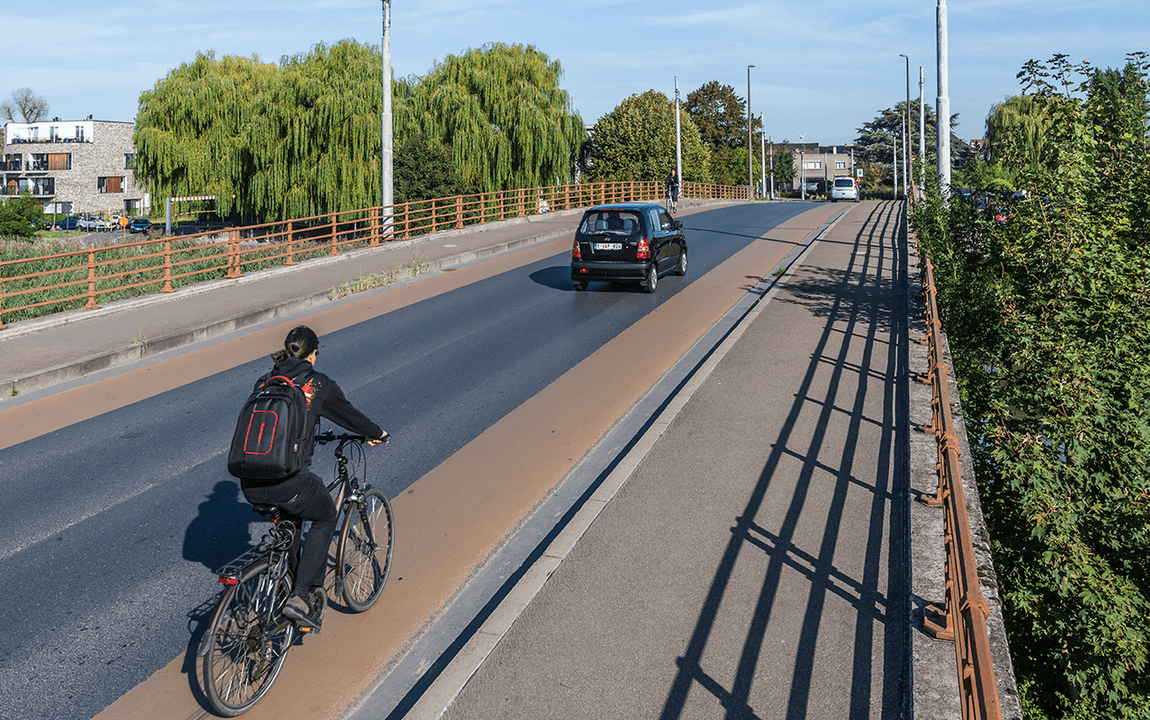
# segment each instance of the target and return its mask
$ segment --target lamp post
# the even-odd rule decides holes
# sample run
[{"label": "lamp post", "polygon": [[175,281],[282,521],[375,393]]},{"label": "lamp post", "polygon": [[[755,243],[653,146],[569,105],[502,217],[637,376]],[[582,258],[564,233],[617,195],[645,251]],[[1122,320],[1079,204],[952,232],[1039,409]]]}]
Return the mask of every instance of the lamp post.
[{"label": "lamp post", "polygon": [[748,87],[747,102],[748,138],[747,144],[748,156],[748,188],[749,192],[753,190],[753,162],[752,139],[752,130],[753,126],[751,112],[751,70],[756,65],[747,65],[747,83]]},{"label": "lamp post", "polygon": [[948,92],[948,37],[946,0],[938,0],[937,15],[937,36],[938,94],[936,107],[937,133],[937,157],[940,191],[945,199],[949,196],[951,180],[949,111],[950,107]]},{"label": "lamp post", "polygon": [[[760,158],[761,172],[760,191],[765,194],[766,190],[766,138],[765,133],[760,133],[760,139],[761,147]],[[760,123],[763,124],[763,113],[760,113]]]},{"label": "lamp post", "polygon": [[676,75],[675,80],[675,107],[676,113],[675,117],[676,135],[676,176],[681,187],[683,184],[682,173],[681,150],[680,100],[680,94],[678,82],[678,78]]},{"label": "lamp post", "polygon": [[903,156],[904,197],[906,197],[909,186],[910,173],[911,169],[910,154],[911,141],[910,136],[911,132],[910,115],[909,57],[905,54],[899,54],[906,60],[906,103],[903,120],[904,124]]},{"label": "lamp post", "polygon": [[919,137],[920,168],[919,179],[920,187],[925,188],[925,162],[926,158],[925,149],[925,117],[924,94],[924,67],[920,66],[919,82],[920,98]]},{"label": "lamp post", "polygon": [[394,204],[393,169],[393,150],[392,103],[390,79],[391,72],[390,63],[390,12],[391,0],[383,0],[383,28],[381,45],[382,63],[382,102],[381,135],[382,152],[381,165],[381,182],[382,186],[381,205],[389,218],[391,213],[387,208],[391,208]]}]

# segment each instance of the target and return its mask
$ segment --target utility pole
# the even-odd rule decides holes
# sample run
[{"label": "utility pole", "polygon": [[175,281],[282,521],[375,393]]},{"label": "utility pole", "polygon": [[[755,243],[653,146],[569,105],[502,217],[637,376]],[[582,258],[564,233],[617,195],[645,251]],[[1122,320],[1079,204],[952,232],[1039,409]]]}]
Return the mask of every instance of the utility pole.
[{"label": "utility pole", "polygon": [[770,145],[770,193],[769,197],[773,200],[775,198],[774,175],[773,146],[773,139],[769,139]]},{"label": "utility pole", "polygon": [[903,120],[904,130],[903,149],[904,169],[903,167],[904,189],[904,198],[909,188],[910,175],[911,171],[911,161],[910,157],[912,141],[910,136],[912,127],[910,121],[910,93],[909,70],[909,57],[905,54],[899,54],[906,60],[906,104],[904,109]]},{"label": "utility pole", "polygon": [[[765,133],[760,133],[761,149],[760,155],[761,169],[761,182],[760,184],[761,192],[765,194],[767,190],[766,181],[766,138]],[[763,113],[760,113],[760,119],[762,125],[763,123]]]},{"label": "utility pole", "polygon": [[[390,51],[390,16],[391,0],[383,0],[383,28],[381,45],[382,63],[382,102],[381,135],[382,144],[381,175],[382,186],[381,201],[384,217],[390,218],[393,212],[394,198],[393,155],[393,127],[391,87],[390,78],[391,74]],[[384,227],[390,227],[389,220]]]},{"label": "utility pole", "polygon": [[940,191],[945,199],[949,197],[951,180],[949,109],[948,82],[948,40],[946,0],[938,0],[937,13],[937,39],[938,93],[936,109],[937,117],[937,157]]},{"label": "utility pole", "polygon": [[920,167],[919,180],[920,190],[925,192],[925,163],[926,159],[925,148],[925,117],[924,94],[924,67],[920,66],[919,86],[920,96],[919,139]]},{"label": "utility pole", "polygon": [[680,114],[680,93],[677,75],[675,78],[675,116],[676,138],[676,176],[681,187],[683,187],[682,167],[681,158],[681,137]]},{"label": "utility pole", "polygon": [[[751,70],[756,65],[747,65],[747,85],[748,89],[747,98],[748,142],[747,140],[748,160],[748,188],[749,192],[753,192],[753,162],[752,139],[752,131],[753,125],[751,111]],[[754,199],[753,196],[748,199]]]}]

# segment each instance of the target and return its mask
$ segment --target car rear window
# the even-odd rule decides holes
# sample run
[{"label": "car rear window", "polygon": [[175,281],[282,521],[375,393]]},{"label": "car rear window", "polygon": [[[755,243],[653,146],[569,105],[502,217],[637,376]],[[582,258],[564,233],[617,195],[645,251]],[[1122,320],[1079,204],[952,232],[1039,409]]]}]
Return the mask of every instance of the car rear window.
[{"label": "car rear window", "polygon": [[854,184],[852,179],[848,178],[836,178],[834,182],[834,187],[853,187]]},{"label": "car rear window", "polygon": [[642,225],[639,213],[635,211],[605,210],[585,213],[579,231],[584,234],[616,234],[630,235],[642,232]]}]

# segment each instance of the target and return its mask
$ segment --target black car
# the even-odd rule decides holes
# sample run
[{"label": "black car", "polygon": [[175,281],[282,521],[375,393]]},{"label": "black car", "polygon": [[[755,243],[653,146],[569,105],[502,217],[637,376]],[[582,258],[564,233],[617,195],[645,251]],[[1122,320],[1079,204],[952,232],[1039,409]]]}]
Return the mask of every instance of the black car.
[{"label": "black car", "polygon": [[128,225],[128,232],[133,233],[146,233],[151,229],[152,225],[149,219],[144,217],[138,217],[132,219]]},{"label": "black car", "polygon": [[654,292],[660,276],[670,273],[685,275],[687,268],[687,246],[681,222],[673,219],[661,205],[648,203],[624,203],[593,207],[585,212],[576,232],[571,259],[572,282],[576,290],[585,290],[589,281],[638,282],[647,293]]},{"label": "black car", "polygon": [[69,216],[57,222],[54,227],[57,230],[74,230],[78,229],[80,218],[77,216]]}]

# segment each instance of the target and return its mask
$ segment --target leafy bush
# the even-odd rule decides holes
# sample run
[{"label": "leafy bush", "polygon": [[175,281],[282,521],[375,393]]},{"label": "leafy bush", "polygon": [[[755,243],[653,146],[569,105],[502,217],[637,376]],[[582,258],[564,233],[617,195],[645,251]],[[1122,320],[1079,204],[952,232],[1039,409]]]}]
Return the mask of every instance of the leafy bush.
[{"label": "leafy bush", "polygon": [[1031,138],[1012,137],[1008,128],[996,141],[993,160],[1016,172],[1016,189],[1027,193],[1001,202],[1003,221],[957,198],[945,204],[935,189],[913,214],[913,223],[934,265],[943,321],[949,335],[974,447],[975,465],[1002,585],[1008,636],[1028,715],[1055,718],[1150,717],[1150,364],[1150,155],[1147,151],[1147,60],[1135,53],[1123,71],[1099,71],[1057,55],[1047,64],[1030,62],[1019,76],[1049,122],[1037,151]]},{"label": "leafy bush", "polygon": [[44,218],[42,203],[29,194],[25,194],[15,197],[0,201],[0,237],[15,238],[29,238],[33,236]]}]

